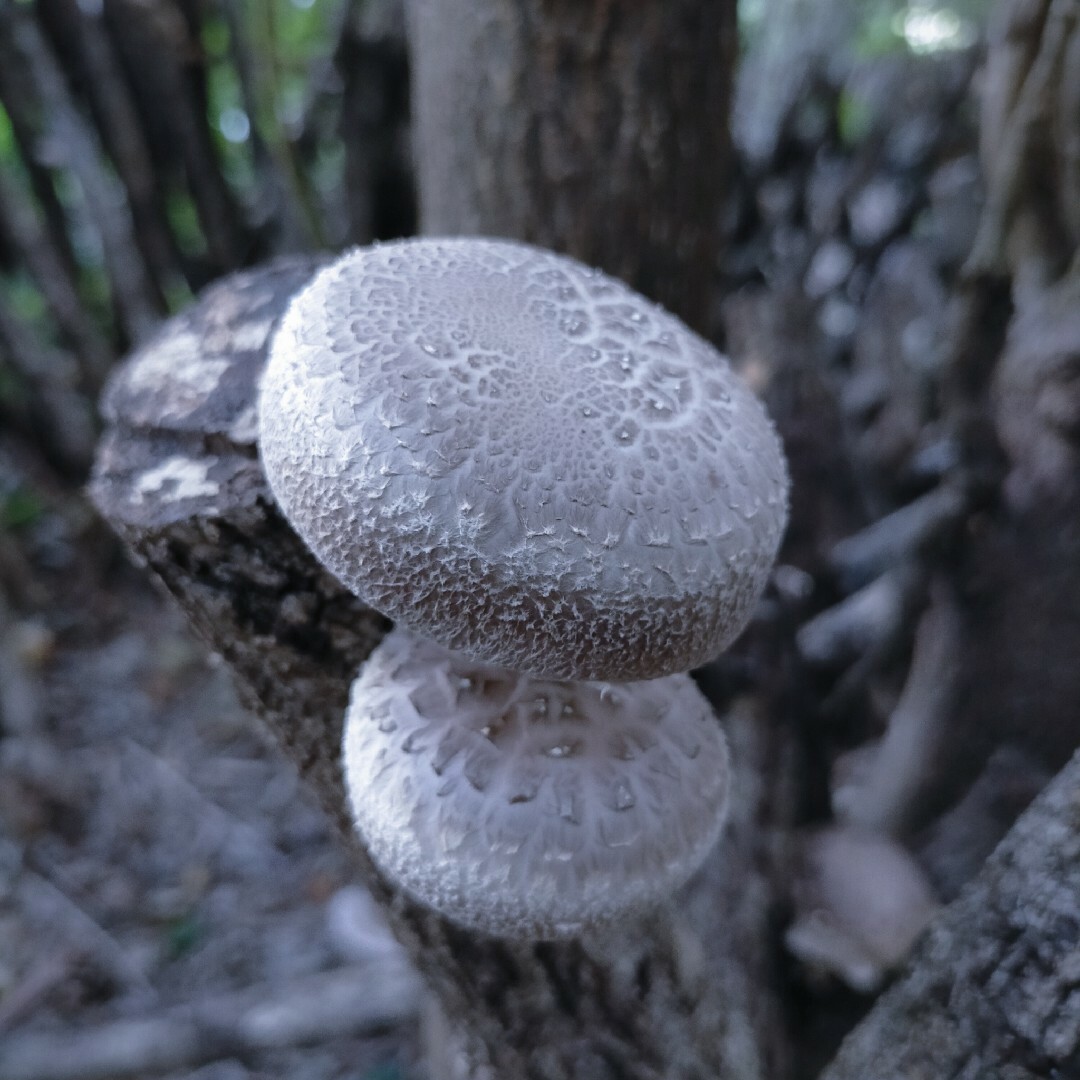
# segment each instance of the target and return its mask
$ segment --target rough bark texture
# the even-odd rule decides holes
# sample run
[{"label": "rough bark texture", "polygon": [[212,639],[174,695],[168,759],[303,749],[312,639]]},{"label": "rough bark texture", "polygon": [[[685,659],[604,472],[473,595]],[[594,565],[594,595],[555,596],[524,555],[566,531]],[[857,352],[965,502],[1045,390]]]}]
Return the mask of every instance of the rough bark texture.
[{"label": "rough bark texture", "polygon": [[[350,680],[388,625],[357,602],[322,571],[273,506],[255,452],[254,388],[270,332],[290,293],[310,275],[318,260],[288,262],[224,281],[129,360],[113,380],[104,406],[109,427],[100,448],[92,493],[99,508],[231,667],[243,692],[346,833],[349,829],[338,761],[342,719]],[[464,1031],[470,1065],[487,1062],[498,1077],[754,1078],[777,1075],[782,1049],[768,989],[770,894],[764,873],[776,796],[762,783],[765,773],[781,774],[770,748],[768,728],[745,709],[734,709],[727,722],[739,764],[735,807],[725,843],[676,909],[594,937],[563,944],[518,945],[479,938],[455,928],[395,892],[355,843],[358,864],[449,1018]]]},{"label": "rough bark texture", "polygon": [[910,972],[882,997],[869,1017],[849,1038],[821,1080],[982,1080],[986,1078],[1076,1077],[1080,1070],[1080,757],[1075,758],[1020,819],[975,881],[934,925],[912,958]]},{"label": "rough bark texture", "polygon": [[201,305],[175,320],[113,380],[104,410],[111,427],[100,446],[94,496],[106,517],[177,598],[198,629],[227,662],[246,673],[239,686],[265,709],[266,721],[344,829],[348,827],[337,768],[337,732],[354,672],[389,625],[341,589],[293,539],[273,507],[255,451],[254,382],[264,360],[266,339],[289,296],[310,277],[322,260],[308,258],[283,263],[209,292]]},{"label": "rough bark texture", "polygon": [[723,204],[717,196],[730,180],[731,155],[727,120],[736,45],[734,0],[642,2],[633,0],[412,0],[407,4],[412,59],[415,132],[421,223],[425,233],[498,235],[534,242],[603,267],[700,328],[705,328],[722,236]]}]

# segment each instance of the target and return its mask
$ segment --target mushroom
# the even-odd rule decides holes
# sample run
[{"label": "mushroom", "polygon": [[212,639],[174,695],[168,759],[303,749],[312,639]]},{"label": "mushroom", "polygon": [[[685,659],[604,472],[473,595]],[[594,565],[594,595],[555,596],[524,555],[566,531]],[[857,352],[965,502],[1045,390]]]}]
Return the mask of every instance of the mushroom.
[{"label": "mushroom", "polygon": [[780,444],[761,406],[720,353],[672,316],[612,278],[565,257],[520,244],[486,239],[424,239],[355,250],[322,272],[294,299],[274,339],[260,395],[260,450],[271,488],[284,513],[322,563],[370,606],[424,636],[478,660],[550,678],[644,680],[688,670],[714,657],[741,632],[767,579],[785,525],[787,480]]},{"label": "mushroom", "polygon": [[389,879],[443,915],[486,933],[522,938],[564,937],[666,896],[695,870],[719,836],[727,794],[727,752],[719,724],[685,672],[715,655],[742,630],[766,581],[786,520],[787,473],[779,443],[764,410],[718,352],[663,310],[602,273],[527,245],[484,239],[411,240],[352,252],[322,272],[294,299],[275,337],[260,392],[260,452],[272,491],[286,517],[322,563],[364,601],[400,625],[371,656],[353,687],[345,734],[345,770],[356,827]]},{"label": "mushroom", "polygon": [[548,939],[568,936],[666,898],[692,874],[718,839],[724,817],[729,776],[726,740],[709,704],[687,674],[628,684],[545,680],[474,662],[399,629],[384,639],[353,684],[344,740],[344,764],[356,828],[383,873],[414,897],[458,923],[489,934],[518,939]]}]

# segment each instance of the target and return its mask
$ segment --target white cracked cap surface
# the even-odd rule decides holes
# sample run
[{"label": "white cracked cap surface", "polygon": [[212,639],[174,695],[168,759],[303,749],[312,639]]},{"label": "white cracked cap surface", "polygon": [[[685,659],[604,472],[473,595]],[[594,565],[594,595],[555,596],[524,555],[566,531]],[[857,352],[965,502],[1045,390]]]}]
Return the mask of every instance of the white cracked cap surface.
[{"label": "white cracked cap surface", "polygon": [[352,252],[319,274],[294,300],[274,340],[260,396],[260,448],[272,490],[287,517],[325,566],[364,601],[417,632],[478,659],[550,677],[628,680],[686,671],[718,654],[741,631],[766,580],[786,522],[787,479],[780,444],[761,406],[719,353],[672,316],[612,278],[564,257],[520,244],[478,239],[410,240]]},{"label": "white cracked cap surface", "polygon": [[492,935],[522,940],[567,937],[668,897],[700,865],[719,837],[726,807],[729,772],[726,740],[709,704],[687,675],[619,685],[549,681],[466,660],[404,631],[394,631],[372,654],[353,686],[344,735],[344,768],[355,824],[378,866],[410,895],[461,925]]}]

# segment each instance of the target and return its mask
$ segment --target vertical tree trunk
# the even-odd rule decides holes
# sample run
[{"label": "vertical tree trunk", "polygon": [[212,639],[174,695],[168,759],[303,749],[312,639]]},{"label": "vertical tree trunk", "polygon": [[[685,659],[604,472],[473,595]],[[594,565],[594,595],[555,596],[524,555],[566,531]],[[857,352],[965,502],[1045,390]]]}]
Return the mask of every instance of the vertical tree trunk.
[{"label": "vertical tree trunk", "polygon": [[728,116],[736,47],[736,3],[731,0],[407,0],[412,58],[416,156],[422,228],[428,234],[489,234],[530,241],[567,253],[624,279],[699,328],[707,330],[707,307],[723,230],[723,199],[731,163]]}]

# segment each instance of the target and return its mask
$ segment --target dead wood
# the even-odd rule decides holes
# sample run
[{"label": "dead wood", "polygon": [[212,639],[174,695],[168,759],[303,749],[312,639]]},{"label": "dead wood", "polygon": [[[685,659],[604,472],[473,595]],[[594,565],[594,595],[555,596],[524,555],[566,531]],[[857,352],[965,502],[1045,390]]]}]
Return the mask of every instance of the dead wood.
[{"label": "dead wood", "polygon": [[[319,260],[286,262],[221,283],[127,362],[113,381],[104,406],[108,428],[101,445],[91,494],[100,509],[229,665],[245,695],[343,830],[349,832],[338,760],[342,720],[349,682],[388,626],[327,576],[284,522],[266,489],[255,450],[254,390],[270,333],[290,294],[309,277]],[[769,874],[772,817],[786,809],[773,784],[790,761],[771,747],[768,727],[744,708],[732,711],[728,727],[739,763],[736,805],[725,843],[676,908],[607,933],[563,944],[526,945],[484,939],[457,929],[394,891],[353,841],[357,864],[449,1018],[464,1030],[475,1058],[490,1061],[499,1076],[549,1078],[776,1077],[782,1052],[770,989],[769,929],[773,902]]]}]

